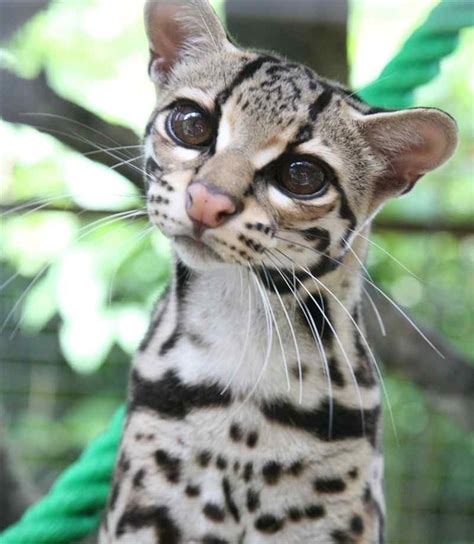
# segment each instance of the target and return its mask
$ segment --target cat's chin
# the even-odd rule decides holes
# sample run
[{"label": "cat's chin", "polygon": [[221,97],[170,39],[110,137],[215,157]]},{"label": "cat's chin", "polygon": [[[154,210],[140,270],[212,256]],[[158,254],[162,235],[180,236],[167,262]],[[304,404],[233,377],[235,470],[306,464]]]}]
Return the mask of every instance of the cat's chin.
[{"label": "cat's chin", "polygon": [[175,236],[173,239],[173,244],[177,254],[184,264],[193,269],[203,271],[221,268],[229,265],[215,251],[205,244],[187,236]]}]

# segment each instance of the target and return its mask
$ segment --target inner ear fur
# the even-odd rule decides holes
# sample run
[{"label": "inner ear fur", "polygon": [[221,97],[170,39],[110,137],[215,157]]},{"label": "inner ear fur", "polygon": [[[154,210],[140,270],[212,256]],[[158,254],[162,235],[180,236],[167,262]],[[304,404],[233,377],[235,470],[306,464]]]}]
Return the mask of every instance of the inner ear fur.
[{"label": "inner ear fur", "polygon": [[225,29],[207,0],[147,0],[144,9],[145,28],[148,38],[150,50],[150,60],[149,69],[150,77],[156,82],[163,81],[172,70],[176,64],[188,57],[195,57],[214,51],[219,51],[225,46],[232,47],[227,39]]},{"label": "inner ear fur", "polygon": [[377,181],[378,185],[376,189],[380,195],[393,196],[405,193],[412,189],[418,179],[428,172],[438,167],[451,157],[457,145],[457,125],[454,119],[446,113],[440,110],[432,108],[414,108],[406,110],[378,113],[367,115],[357,121],[362,134],[376,155],[382,158],[385,166]]}]

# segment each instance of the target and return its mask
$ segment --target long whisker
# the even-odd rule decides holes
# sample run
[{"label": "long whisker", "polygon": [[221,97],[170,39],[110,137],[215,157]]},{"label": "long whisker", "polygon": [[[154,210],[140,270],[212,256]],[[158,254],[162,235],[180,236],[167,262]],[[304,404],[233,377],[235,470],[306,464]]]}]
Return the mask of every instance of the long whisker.
[{"label": "long whisker", "polygon": [[332,296],[341,307],[353,324],[357,331],[361,339],[368,351],[371,360],[375,368],[381,384],[386,401],[395,437],[398,443],[398,434],[396,428],[392,409],[389,397],[381,371],[371,348],[362,330],[349,311],[336,295],[322,281],[317,278],[305,267],[301,267],[307,274]]},{"label": "long whisker", "polygon": [[[84,137],[83,137],[62,131],[56,129],[46,128],[40,125],[31,124],[31,126],[40,130],[44,132],[63,136],[86,144],[98,150],[103,152],[109,156],[118,160],[122,160],[124,158],[103,148],[99,145]],[[138,172],[142,175],[151,179],[154,178],[144,170],[138,167],[132,163],[126,165],[134,170]]]},{"label": "long whisker", "polygon": [[[443,360],[445,357],[439,350],[426,336],[408,315],[381,289],[372,281],[363,276],[363,280],[376,289],[407,321],[421,337]],[[275,234],[274,238],[300,246],[311,252],[313,252],[319,256],[323,256],[338,264],[342,267],[350,269],[345,263],[320,251],[300,243],[285,239]]]},{"label": "long whisker", "polygon": [[[386,332],[384,324],[382,318],[373,298],[371,296],[365,286],[361,286],[370,303],[380,327],[383,336],[386,336]],[[352,254],[359,264],[361,268],[365,273],[369,279],[369,280],[373,282],[371,275],[364,263],[357,254],[348,242],[344,241],[346,247]]]},{"label": "long whisker", "polygon": [[404,270],[416,279],[420,281],[424,281],[420,278],[398,259],[392,254],[388,251],[382,246],[378,244],[370,238],[363,235],[357,230],[350,229],[347,229],[351,231],[355,234],[368,242],[373,246],[381,251],[390,258]]},{"label": "long whisker", "polygon": [[273,325],[268,309],[267,305],[267,301],[264,297],[262,288],[259,284],[257,277],[253,270],[252,265],[248,263],[249,268],[251,272],[253,278],[261,297],[266,319],[267,327],[267,334],[268,338],[267,343],[267,348],[262,367],[260,372],[255,383],[243,401],[241,405],[242,406],[250,399],[258,387],[263,376],[266,370],[270,357],[272,345],[273,337]]},{"label": "long whisker", "polygon": [[365,286],[362,285],[361,287],[369,302],[376,318],[380,329],[382,334],[384,337],[387,335],[385,326],[382,317],[378,308],[375,303],[375,302]]},{"label": "long whisker", "polygon": [[101,148],[100,150],[96,150],[83,153],[84,156],[91,156],[102,152],[109,151],[118,151],[132,149],[142,149],[144,145],[130,145],[128,146],[121,146],[105,148]]},{"label": "long whisker", "polygon": [[[53,196],[51,195],[47,197],[25,201],[21,201],[17,206],[9,207],[13,205],[13,203],[9,205],[5,204],[0,204],[0,209],[9,208],[0,213],[0,217],[3,219],[11,215],[17,214],[21,212],[23,217],[35,212],[43,209],[56,200],[61,200],[67,198],[80,197],[80,192],[75,190],[62,193],[57,193]],[[145,197],[143,195],[130,193],[112,193],[107,190],[107,195],[135,198],[144,201]],[[69,204],[65,203],[64,208],[65,212],[69,211],[67,207]],[[100,188],[97,188],[96,193],[100,194]]]},{"label": "long whisker", "polygon": [[[268,296],[263,288],[263,292],[267,301],[271,316],[275,325],[275,328],[280,347],[282,355],[283,362],[286,380],[287,380],[287,389],[289,393],[291,386],[290,379],[288,370],[288,366],[286,356],[282,339],[279,328],[277,319],[276,318]],[[268,281],[269,276],[265,265],[262,265]]]},{"label": "long whisker", "polygon": [[[113,271],[110,278],[107,299],[109,306],[111,303],[113,291],[113,285],[120,266],[123,262],[124,258],[126,258],[128,254],[130,247],[137,244],[155,229],[155,225],[150,225],[143,228],[124,244],[121,245],[120,257],[116,261]],[[132,218],[135,219],[136,217]]]},{"label": "long whisker", "polygon": [[72,124],[78,126],[106,139],[117,146],[120,146],[120,142],[117,141],[107,134],[74,119],[68,118],[67,117],[52,113],[28,113],[22,114],[26,116],[39,117],[45,117],[63,120]]},{"label": "long whisker", "polygon": [[[300,308],[307,320],[310,326],[310,330],[323,362],[323,370],[327,379],[329,399],[330,399],[328,429],[330,437],[332,436],[333,420],[333,397],[332,384],[329,371],[329,366],[326,354],[314,320],[305,303],[301,299],[298,294],[298,291],[293,289],[283,273],[276,267],[277,270],[296,300]],[[274,262],[272,258],[278,259],[269,249],[266,252],[272,262]]]},{"label": "long whisker", "polygon": [[[109,220],[107,225],[138,215],[144,214],[147,212],[141,211],[127,212],[121,212],[110,217],[101,219],[95,222],[91,225],[87,225],[88,229],[79,236],[76,241],[78,241],[87,235],[104,226],[104,220]],[[0,332],[4,331],[6,326],[9,322],[22,302],[50,265],[48,262],[47,264],[43,266],[31,281],[15,303],[3,322],[0,328]],[[12,339],[23,319],[21,317],[9,338]],[[7,280],[8,284],[11,280]]]},{"label": "long whisker", "polygon": [[271,276],[267,274],[268,277],[273,287],[273,289],[279,301],[289,326],[289,329],[292,336],[293,341],[295,348],[297,363],[298,372],[299,394],[299,404],[302,404],[303,390],[303,383],[302,366],[300,353],[298,344],[294,328],[287,310],[285,305],[279,292]]}]

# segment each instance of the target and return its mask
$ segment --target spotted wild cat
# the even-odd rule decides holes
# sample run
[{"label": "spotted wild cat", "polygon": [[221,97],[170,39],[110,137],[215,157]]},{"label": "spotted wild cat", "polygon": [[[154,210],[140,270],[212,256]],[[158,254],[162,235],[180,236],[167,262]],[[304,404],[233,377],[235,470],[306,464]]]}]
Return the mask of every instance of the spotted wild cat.
[{"label": "spotted wild cat", "polygon": [[155,309],[149,330],[136,356],[131,375],[127,417],[107,510],[101,529],[100,543],[298,544],[383,543],[384,534],[383,461],[381,447],[381,400],[377,367],[361,321],[362,272],[371,220],[386,199],[408,192],[423,174],[439,166],[451,156],[457,141],[455,121],[444,112],[427,108],[393,111],[374,110],[345,88],[322,78],[308,68],[274,55],[240,49],[232,43],[206,1],[149,0],[144,12],[151,53],[149,73],[157,89],[157,102],[145,135],[147,200],[150,219],[172,241],[176,255],[172,284]]}]

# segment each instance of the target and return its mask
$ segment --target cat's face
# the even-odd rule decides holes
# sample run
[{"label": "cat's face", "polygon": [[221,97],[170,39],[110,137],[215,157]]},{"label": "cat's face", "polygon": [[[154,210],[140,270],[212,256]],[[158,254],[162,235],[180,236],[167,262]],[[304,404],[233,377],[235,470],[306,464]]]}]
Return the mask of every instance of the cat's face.
[{"label": "cat's face", "polygon": [[456,143],[456,125],[449,116],[437,110],[422,109],[387,112],[374,111],[338,85],[322,79],[306,67],[271,56],[238,49],[227,40],[223,28],[206,2],[150,0],[146,8],[146,21],[152,54],[150,73],[157,86],[157,103],[146,132],[145,143],[149,214],[152,221],[173,241],[179,255],[189,266],[200,269],[233,264],[255,267],[309,267],[316,276],[333,267],[347,250],[357,230],[367,224],[385,200],[409,190],[421,175],[442,163],[451,155]]}]

